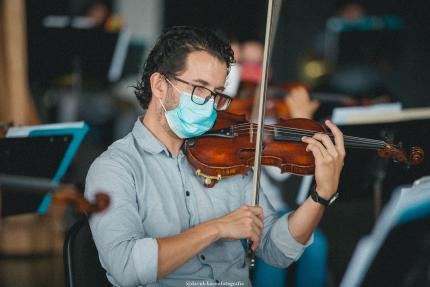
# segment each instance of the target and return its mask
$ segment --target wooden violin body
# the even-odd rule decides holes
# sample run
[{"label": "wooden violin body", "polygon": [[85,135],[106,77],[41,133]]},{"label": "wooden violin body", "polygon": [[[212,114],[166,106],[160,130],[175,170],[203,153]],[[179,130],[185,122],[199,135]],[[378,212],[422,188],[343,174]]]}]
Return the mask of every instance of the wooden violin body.
[{"label": "wooden violin body", "polygon": [[[244,115],[237,115],[226,112],[219,112],[217,120],[212,130],[197,138],[188,139],[185,144],[185,148],[187,159],[196,171],[197,175],[204,177],[206,186],[210,187],[224,177],[240,174],[246,175],[250,167],[253,167],[255,152],[255,140],[256,124],[247,122]],[[307,119],[291,119],[285,120],[281,119],[278,124],[265,126],[261,164],[279,167],[282,173],[286,172],[301,175],[312,175],[315,170],[315,164],[313,154],[306,151],[307,144],[301,141],[303,136],[311,136],[316,133],[325,133],[332,137],[323,125],[318,122]],[[420,163],[424,157],[424,151],[418,147],[413,147],[410,154],[406,154],[403,150],[396,146],[382,141],[348,136],[344,136],[345,147],[376,150],[380,157],[392,157],[411,166]]]},{"label": "wooden violin body", "polygon": [[[299,83],[288,83],[290,84],[276,85],[270,85],[267,91],[266,108],[265,115],[268,117],[287,119],[291,118],[294,113],[288,105],[286,99],[294,89],[300,88],[306,90],[309,95],[310,99],[319,101],[321,103],[334,104],[340,106],[365,106],[389,102],[389,98],[385,97],[380,97],[372,99],[368,98],[359,99],[349,95],[334,93],[309,92],[307,87]],[[239,115],[246,115],[247,119],[250,119],[254,107],[258,106],[256,93],[258,89],[258,84],[249,82],[242,82],[237,95],[228,107],[227,112]]]},{"label": "wooden violin body", "polygon": [[14,123],[8,122],[0,122],[0,138],[4,138],[6,135],[8,130],[13,124]]},{"label": "wooden violin body", "polygon": [[[282,119],[290,118],[290,112],[288,106],[283,99],[271,97],[266,99],[266,116],[269,117],[284,118]],[[246,117],[250,118],[254,105],[255,107],[255,102],[256,98],[252,96],[251,97],[240,99],[234,99],[231,103],[227,110],[229,112],[233,114],[240,115],[246,115]]]},{"label": "wooden violin body", "polygon": [[[228,107],[227,112],[232,113],[238,115],[245,115],[249,119],[253,110],[253,107],[257,106],[257,102],[258,98],[256,95],[258,88],[258,84],[253,82],[242,81],[240,85],[238,94]],[[288,106],[285,101],[284,97],[289,91],[290,87],[283,89],[274,86],[268,88],[268,96],[266,100],[266,110],[265,115],[269,117],[273,117],[286,119],[291,117]]]},{"label": "wooden violin body", "polygon": [[[255,149],[255,131],[256,125],[252,124],[248,126],[244,116],[221,112],[212,131],[199,138],[187,140],[186,145],[186,151],[187,157],[191,165],[195,167],[199,175],[208,175],[215,179],[238,174],[247,174],[249,168],[253,166]],[[284,145],[282,135],[277,135],[276,130],[272,136],[274,140],[266,137],[263,145],[262,162],[263,165],[273,165],[279,167],[281,171],[303,175],[314,173],[314,159],[311,153],[306,152],[306,146],[299,141]],[[291,119],[289,120],[282,120],[280,124],[284,126],[299,126],[319,132],[325,132],[324,127],[317,123],[311,120],[301,119]],[[240,126],[245,123],[245,127]]]}]

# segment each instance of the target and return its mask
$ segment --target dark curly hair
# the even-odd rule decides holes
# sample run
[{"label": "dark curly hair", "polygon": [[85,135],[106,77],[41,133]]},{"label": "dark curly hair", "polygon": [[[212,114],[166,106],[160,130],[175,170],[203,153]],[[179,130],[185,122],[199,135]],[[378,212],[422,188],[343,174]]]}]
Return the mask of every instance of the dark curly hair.
[{"label": "dark curly hair", "polygon": [[168,77],[174,76],[185,68],[186,60],[188,54],[195,51],[205,51],[209,53],[220,60],[225,62],[227,66],[227,71],[229,71],[231,65],[234,61],[233,52],[229,44],[224,41],[209,29],[184,26],[177,26],[170,29],[161,35],[157,42],[151,51],[146,61],[141,79],[135,87],[135,94],[139,102],[143,109],[147,109],[152,97],[150,82],[150,78],[153,73],[158,72]]}]

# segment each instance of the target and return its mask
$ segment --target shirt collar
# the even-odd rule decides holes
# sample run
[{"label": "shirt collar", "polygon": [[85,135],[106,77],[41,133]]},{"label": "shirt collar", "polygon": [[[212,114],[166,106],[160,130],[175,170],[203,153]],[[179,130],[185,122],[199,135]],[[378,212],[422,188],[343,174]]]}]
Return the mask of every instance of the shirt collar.
[{"label": "shirt collar", "polygon": [[142,121],[142,117],[139,117],[136,121],[133,128],[132,132],[133,136],[137,139],[138,144],[146,151],[153,154],[157,154],[163,151],[169,156],[172,156],[169,150],[146,128]]}]

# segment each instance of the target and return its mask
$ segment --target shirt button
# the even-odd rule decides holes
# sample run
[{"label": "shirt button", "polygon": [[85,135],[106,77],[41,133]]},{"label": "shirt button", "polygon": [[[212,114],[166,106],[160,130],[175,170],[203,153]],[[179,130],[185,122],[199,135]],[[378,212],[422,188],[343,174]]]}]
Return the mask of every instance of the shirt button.
[{"label": "shirt button", "polygon": [[190,193],[187,189],[186,194],[186,196],[190,196]]},{"label": "shirt button", "polygon": [[205,256],[204,255],[200,255],[200,258],[203,260],[205,260]]}]

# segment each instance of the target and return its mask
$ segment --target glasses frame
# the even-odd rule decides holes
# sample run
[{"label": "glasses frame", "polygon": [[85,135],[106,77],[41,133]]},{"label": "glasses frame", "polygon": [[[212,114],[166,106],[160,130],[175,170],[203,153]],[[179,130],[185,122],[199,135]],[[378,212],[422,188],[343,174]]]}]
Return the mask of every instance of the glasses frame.
[{"label": "glasses frame", "polygon": [[[226,110],[229,106],[233,98],[225,94],[217,92],[215,92],[203,86],[199,85],[195,85],[189,82],[179,78],[175,76],[172,76],[173,79],[189,86],[192,87],[191,100],[195,103],[201,105],[207,104],[206,103],[212,98],[213,98],[215,103],[216,101],[217,96],[226,100],[226,104],[223,105],[223,107],[219,108],[214,104],[216,110],[220,111],[222,110]],[[203,102],[199,102],[194,99],[194,97],[197,97],[202,98],[198,96],[193,95],[196,88],[200,88],[208,91],[210,94],[209,96],[205,97]]]}]

